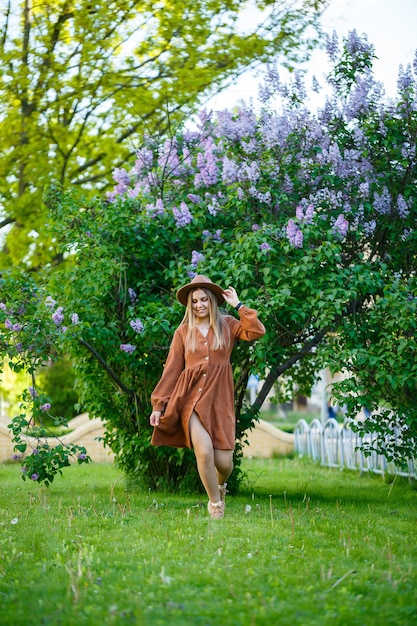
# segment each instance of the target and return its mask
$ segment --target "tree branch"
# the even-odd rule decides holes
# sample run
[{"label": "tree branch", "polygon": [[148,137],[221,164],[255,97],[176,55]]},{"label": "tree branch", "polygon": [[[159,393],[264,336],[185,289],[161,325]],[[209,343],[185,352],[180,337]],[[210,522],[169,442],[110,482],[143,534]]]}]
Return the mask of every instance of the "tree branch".
[{"label": "tree branch", "polygon": [[325,335],[329,332],[330,328],[327,327],[319,332],[296,353],[284,362],[271,369],[265,380],[261,390],[255,401],[251,406],[251,412],[258,412],[275,382],[283,373],[289,369],[304,356],[310,352],[312,348],[319,344]]},{"label": "tree branch", "polygon": [[11,223],[15,222],[15,218],[9,217],[0,222],[0,229],[4,228],[6,226]]},{"label": "tree branch", "polygon": [[108,374],[125,393],[130,396],[134,396],[135,392],[124,385],[124,384],[103,358],[98,352],[92,345],[82,338],[79,339],[80,343],[89,350]]}]

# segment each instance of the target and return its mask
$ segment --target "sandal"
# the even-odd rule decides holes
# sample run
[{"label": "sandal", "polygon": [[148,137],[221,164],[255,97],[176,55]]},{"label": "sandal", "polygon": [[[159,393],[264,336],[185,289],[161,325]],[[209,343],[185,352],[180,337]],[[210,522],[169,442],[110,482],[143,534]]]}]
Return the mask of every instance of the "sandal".
[{"label": "sandal", "polygon": [[224,503],[221,499],[218,503],[214,503],[210,501],[208,503],[208,511],[212,519],[219,519],[224,517]]}]

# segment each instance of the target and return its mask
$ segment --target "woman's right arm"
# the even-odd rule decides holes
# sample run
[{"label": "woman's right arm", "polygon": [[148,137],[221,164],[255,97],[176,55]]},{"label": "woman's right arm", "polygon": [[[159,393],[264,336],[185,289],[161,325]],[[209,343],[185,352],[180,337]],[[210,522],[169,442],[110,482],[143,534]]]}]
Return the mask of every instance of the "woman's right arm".
[{"label": "woman's right arm", "polygon": [[164,411],[167,404],[170,398],[181,373],[184,369],[185,364],[183,339],[179,329],[177,329],[174,334],[164,368],[162,375],[151,396],[151,400],[153,411],[150,417],[150,423],[154,426],[158,425],[160,417]]}]

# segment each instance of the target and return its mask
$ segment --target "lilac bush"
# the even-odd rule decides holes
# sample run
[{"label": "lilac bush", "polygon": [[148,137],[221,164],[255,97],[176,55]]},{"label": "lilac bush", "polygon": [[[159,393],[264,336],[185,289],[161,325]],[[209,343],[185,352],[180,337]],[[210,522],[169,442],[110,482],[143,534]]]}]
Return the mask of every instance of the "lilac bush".
[{"label": "lilac bush", "polygon": [[[139,191],[137,205],[160,197],[168,211],[171,205],[177,229],[190,226],[191,217],[183,219],[176,207],[193,202],[193,227],[183,239],[192,247],[191,264],[184,256],[183,266],[189,276],[196,268],[238,283],[246,297],[268,312],[267,326],[278,333],[266,353],[260,356],[257,369],[270,372],[256,404],[258,408],[280,372],[282,393],[308,392],[321,366],[328,365],[335,371],[345,371],[356,393],[351,392],[347,383],[333,387],[354,418],[363,406],[372,406],[381,417],[368,423],[382,435],[375,445],[398,458],[413,451],[417,416],[412,400],[415,389],[415,346],[408,341],[404,354],[398,355],[398,337],[407,337],[414,327],[414,300],[399,298],[389,317],[379,317],[394,284],[400,283],[405,294],[415,293],[416,197],[416,67],[400,68],[397,100],[384,100],[383,86],[373,79],[372,66],[376,51],[367,38],[353,31],[340,43],[336,35],[327,39],[327,51],[333,66],[326,81],[331,89],[323,105],[314,113],[306,105],[306,92],[300,72],[288,83],[283,82],[275,68],[270,67],[259,93],[264,107],[258,117],[249,107],[236,112],[202,113],[198,130],[185,132],[169,142],[169,166],[165,160],[163,172],[152,144],[146,147],[147,163],[131,181]],[[384,437],[398,423],[408,423],[401,445],[387,451]],[[380,374],[390,361],[389,350],[406,363],[405,375]],[[376,319],[386,339],[386,349],[382,351],[371,321]],[[398,313],[397,306],[405,307],[404,324],[389,325]],[[223,247],[210,234],[213,229],[221,230]],[[161,217],[161,227],[167,227],[167,215]],[[358,343],[363,344],[357,364]],[[279,111],[274,107],[278,97],[281,101]],[[302,355],[293,360],[292,352]]]}]

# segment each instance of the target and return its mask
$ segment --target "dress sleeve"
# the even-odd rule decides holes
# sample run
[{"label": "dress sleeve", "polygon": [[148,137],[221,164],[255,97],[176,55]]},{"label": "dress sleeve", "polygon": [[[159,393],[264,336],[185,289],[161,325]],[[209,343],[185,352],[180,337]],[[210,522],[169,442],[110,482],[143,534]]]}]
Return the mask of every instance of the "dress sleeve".
[{"label": "dress sleeve", "polygon": [[184,346],[182,337],[178,328],[174,334],[164,368],[162,375],[151,395],[151,401],[153,409],[159,411],[163,412],[171,396],[179,377],[185,366],[184,351]]},{"label": "dress sleeve", "polygon": [[239,320],[233,317],[230,317],[231,321],[231,326],[232,332],[236,338],[247,341],[251,341],[261,337],[265,334],[266,330],[263,324],[258,318],[256,310],[250,308],[243,304],[238,310]]}]

